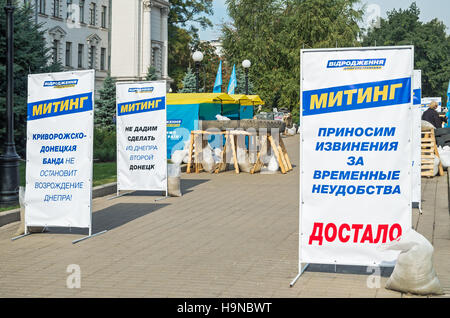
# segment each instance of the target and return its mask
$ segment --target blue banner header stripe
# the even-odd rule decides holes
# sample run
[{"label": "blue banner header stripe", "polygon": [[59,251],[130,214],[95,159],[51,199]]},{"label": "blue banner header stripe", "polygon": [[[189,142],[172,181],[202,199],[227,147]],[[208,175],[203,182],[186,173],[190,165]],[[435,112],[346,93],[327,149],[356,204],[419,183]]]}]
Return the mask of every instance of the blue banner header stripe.
[{"label": "blue banner header stripe", "polygon": [[166,104],[165,97],[159,97],[157,98],[147,99],[128,102],[117,104],[117,112],[118,116],[147,112],[153,111],[164,110]]},{"label": "blue banner header stripe", "polygon": [[47,100],[40,101],[27,104],[27,120],[32,120],[63,115],[78,113],[87,111],[91,111],[93,108],[93,102],[92,93],[87,93],[62,97],[62,98]]},{"label": "blue banner header stripe", "polygon": [[304,91],[302,96],[303,104],[303,114],[304,116],[353,110],[403,104],[411,102],[411,77],[397,79],[341,86],[315,90]]}]

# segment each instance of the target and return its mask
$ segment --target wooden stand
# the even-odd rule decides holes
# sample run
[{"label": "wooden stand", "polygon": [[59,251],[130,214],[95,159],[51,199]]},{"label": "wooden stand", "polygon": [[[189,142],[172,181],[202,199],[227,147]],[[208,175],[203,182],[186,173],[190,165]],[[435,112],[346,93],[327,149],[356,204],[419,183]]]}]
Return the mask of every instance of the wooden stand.
[{"label": "wooden stand", "polygon": [[[436,157],[439,158],[439,154],[437,148],[435,136],[433,128],[429,128],[425,129],[422,129],[421,134],[422,134],[421,141],[421,177],[434,177],[434,161]],[[439,175],[442,176],[444,175],[443,167],[441,163],[439,163]]]},{"label": "wooden stand", "polygon": [[[231,130],[229,131],[214,132],[202,131],[192,131],[191,134],[190,139],[187,169],[186,172],[191,174],[191,167],[194,166],[195,172],[198,173],[202,170],[201,162],[203,146],[203,135],[223,135],[225,138],[225,144],[222,153],[222,162],[216,165],[213,173],[219,173],[226,170],[227,164],[227,152],[231,147],[232,153],[232,160],[236,174],[240,173],[238,160],[237,157],[237,144],[236,140],[238,136],[248,136],[252,141],[256,140],[257,133],[237,130]],[[270,146],[274,154],[277,159],[281,172],[284,174],[293,169],[284,143],[280,135],[275,139],[270,133],[259,136],[260,142],[256,160],[250,172],[252,174],[260,171],[263,165],[261,161],[261,150],[265,147]],[[194,144],[195,146],[195,154],[194,151]]]}]

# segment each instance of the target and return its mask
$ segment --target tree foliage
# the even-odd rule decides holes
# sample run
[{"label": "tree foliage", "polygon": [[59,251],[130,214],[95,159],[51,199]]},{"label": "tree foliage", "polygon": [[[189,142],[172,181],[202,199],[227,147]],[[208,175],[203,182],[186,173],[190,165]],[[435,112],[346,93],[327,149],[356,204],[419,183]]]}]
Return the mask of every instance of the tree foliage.
[{"label": "tree foliage", "polygon": [[95,102],[95,125],[102,128],[110,131],[115,129],[116,101],[116,88],[115,81],[108,75],[104,81],[102,89],[99,92],[99,98]]},{"label": "tree foliage", "polygon": [[450,37],[446,33],[446,26],[440,21],[434,19],[426,23],[419,21],[420,11],[415,2],[406,9],[393,10],[387,13],[387,19],[380,19],[380,27],[370,29],[363,39],[363,46],[406,45],[414,45],[414,68],[422,70],[422,96],[435,97],[440,96],[445,102],[448,82],[450,78]]},{"label": "tree foliage", "polygon": [[196,91],[196,75],[193,73],[191,68],[188,68],[186,73],[184,77],[182,82],[182,86],[180,90],[179,89],[179,93],[195,93]]},{"label": "tree foliage", "polygon": [[145,80],[148,81],[154,81],[158,80],[158,78],[155,67],[153,66],[149,66]]},{"label": "tree foliage", "polygon": [[[14,15],[14,100],[13,108],[14,112],[14,130],[16,149],[20,156],[25,157],[26,137],[27,99],[27,80],[28,74],[60,71],[62,68],[60,64],[48,64],[51,60],[50,49],[46,47],[44,32],[42,25],[35,25],[33,11],[30,5],[18,5],[16,0]],[[6,128],[4,124],[6,120],[6,58],[6,14],[4,8],[6,4],[6,0],[0,0],[0,124],[0,144],[3,145],[6,139]],[[0,147],[0,152],[4,150]]]},{"label": "tree foliage", "polygon": [[198,25],[202,28],[211,27],[212,23],[207,16],[213,14],[212,4],[212,0],[191,0],[187,1],[181,0],[170,0],[171,7],[168,19],[169,56],[168,60],[169,66],[169,75],[175,82],[171,85],[174,93],[180,88],[186,69],[191,66],[191,54],[194,43],[199,41],[198,34],[198,28],[195,26]]},{"label": "tree foliage", "polygon": [[253,63],[248,73],[254,84],[255,93],[261,96],[266,103],[266,107],[286,108],[298,112],[299,100],[299,84],[300,64],[299,57],[301,48],[359,46],[357,40],[360,30],[358,23],[361,19],[363,11],[355,8],[359,0],[226,0],[228,11],[232,23],[222,26],[224,53],[230,64],[239,64],[245,59],[249,59]]}]

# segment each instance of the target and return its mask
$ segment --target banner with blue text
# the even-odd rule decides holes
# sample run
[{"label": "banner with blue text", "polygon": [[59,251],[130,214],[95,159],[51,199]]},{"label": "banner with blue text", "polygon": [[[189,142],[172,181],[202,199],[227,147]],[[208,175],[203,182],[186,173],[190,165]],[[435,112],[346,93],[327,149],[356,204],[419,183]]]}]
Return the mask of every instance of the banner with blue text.
[{"label": "banner with blue text", "polygon": [[91,197],[92,189],[93,135],[94,86],[95,74],[94,70],[52,73],[42,74],[33,74],[28,76],[27,135],[27,158],[26,162],[25,221],[26,226],[46,226],[91,228]]},{"label": "banner with blue text", "polygon": [[421,119],[422,115],[421,104],[421,70],[414,70],[413,85],[413,92],[412,119],[412,155],[413,159],[412,166],[412,202],[416,204],[421,209]]},{"label": "banner with blue text", "polygon": [[124,82],[116,84],[117,114],[117,166],[118,190],[167,190],[167,157],[166,114],[166,81],[156,81],[154,82]]},{"label": "banner with blue text", "polygon": [[395,239],[411,227],[412,150],[411,146],[412,126],[413,46],[392,47],[325,49],[310,49],[301,51],[301,75],[300,228],[299,263],[312,263],[352,265],[394,265],[399,252],[381,250],[379,246]]}]

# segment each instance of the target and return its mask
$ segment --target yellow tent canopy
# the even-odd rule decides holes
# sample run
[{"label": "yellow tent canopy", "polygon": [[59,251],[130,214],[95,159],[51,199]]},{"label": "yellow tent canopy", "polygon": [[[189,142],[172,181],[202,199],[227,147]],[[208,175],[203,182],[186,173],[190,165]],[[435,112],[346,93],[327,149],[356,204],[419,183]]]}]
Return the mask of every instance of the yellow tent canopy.
[{"label": "yellow tent canopy", "polygon": [[259,95],[247,95],[248,98],[252,101],[253,105],[264,105],[265,103],[260,97]]},{"label": "yellow tent canopy", "polygon": [[[245,106],[249,105],[253,105],[251,101],[247,95],[241,94],[230,94],[229,96],[233,99],[235,104],[239,104]],[[228,104],[231,102],[225,102]]]},{"label": "yellow tent canopy", "polygon": [[231,96],[225,93],[167,93],[167,105],[178,105],[212,103],[229,103],[229,102],[233,103],[236,101]]}]

